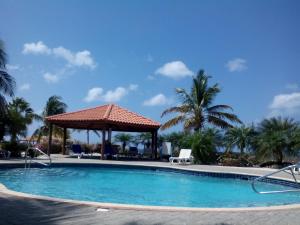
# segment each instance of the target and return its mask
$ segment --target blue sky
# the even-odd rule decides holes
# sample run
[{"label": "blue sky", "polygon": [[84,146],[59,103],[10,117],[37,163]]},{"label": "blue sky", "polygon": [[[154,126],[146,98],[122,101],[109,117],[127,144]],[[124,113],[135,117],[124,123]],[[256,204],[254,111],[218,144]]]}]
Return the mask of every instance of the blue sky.
[{"label": "blue sky", "polygon": [[192,75],[202,68],[212,75],[211,84],[218,82],[223,89],[214,103],[230,104],[235,112],[245,123],[257,122],[266,117],[281,115],[300,119],[300,76],[299,72],[300,48],[300,1],[257,0],[225,1],[180,1],[176,0],[128,1],[8,1],[0,0],[1,9],[0,18],[0,38],[4,40],[9,57],[9,71],[16,79],[18,85],[16,95],[23,97],[30,102],[35,111],[40,113],[50,95],[60,95],[68,105],[68,111],[100,105],[111,101],[162,123],[166,120],[160,118],[161,112],[167,107],[176,104],[177,100],[173,90],[177,87],[190,88]]}]

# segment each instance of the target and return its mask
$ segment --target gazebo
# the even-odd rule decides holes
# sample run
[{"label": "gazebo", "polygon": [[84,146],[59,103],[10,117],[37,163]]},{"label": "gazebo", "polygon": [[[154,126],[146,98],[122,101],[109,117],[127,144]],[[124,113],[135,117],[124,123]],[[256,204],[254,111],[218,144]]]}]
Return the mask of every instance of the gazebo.
[{"label": "gazebo", "polygon": [[107,138],[108,142],[111,143],[111,135],[112,131],[131,132],[151,132],[152,136],[152,143],[151,147],[152,151],[152,158],[155,154],[155,158],[157,158],[157,132],[160,127],[159,123],[133,112],[114,104],[108,104],[102,106],[66,113],[46,117],[46,120],[49,124],[48,154],[50,155],[51,151],[53,125],[63,128],[64,133],[63,142],[63,155],[66,151],[66,136],[68,128],[76,129],[95,130],[102,131],[101,159],[104,159],[106,137],[106,133],[108,133]]}]

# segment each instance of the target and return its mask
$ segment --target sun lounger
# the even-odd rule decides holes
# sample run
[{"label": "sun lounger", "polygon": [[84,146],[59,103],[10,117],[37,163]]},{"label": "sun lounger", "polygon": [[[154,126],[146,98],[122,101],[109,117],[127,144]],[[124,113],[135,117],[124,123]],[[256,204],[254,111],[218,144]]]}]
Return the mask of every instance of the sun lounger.
[{"label": "sun lounger", "polygon": [[182,149],[181,148],[180,153],[178,157],[170,157],[169,160],[171,164],[191,164],[193,160],[193,156],[191,156],[191,154],[192,150],[190,149]]},{"label": "sun lounger", "polygon": [[84,154],[84,151],[82,150],[81,145],[77,144],[73,144],[71,147],[72,154],[70,155],[74,155],[78,157],[79,160]]}]

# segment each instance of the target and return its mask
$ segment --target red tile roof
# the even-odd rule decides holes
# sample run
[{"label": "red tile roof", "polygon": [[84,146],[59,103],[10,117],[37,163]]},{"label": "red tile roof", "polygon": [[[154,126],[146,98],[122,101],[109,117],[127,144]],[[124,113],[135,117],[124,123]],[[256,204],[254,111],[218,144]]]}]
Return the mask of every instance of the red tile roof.
[{"label": "red tile roof", "polygon": [[159,123],[130,111],[121,107],[117,105],[111,104],[100,106],[93,108],[87,109],[74,112],[60,114],[52,116],[47,117],[46,120],[50,122],[59,126],[75,128],[90,128],[99,129],[105,126],[110,125],[114,126],[118,130],[125,130],[127,126],[131,128],[127,131],[133,131],[134,127],[139,128],[153,128],[157,129],[161,126]]}]

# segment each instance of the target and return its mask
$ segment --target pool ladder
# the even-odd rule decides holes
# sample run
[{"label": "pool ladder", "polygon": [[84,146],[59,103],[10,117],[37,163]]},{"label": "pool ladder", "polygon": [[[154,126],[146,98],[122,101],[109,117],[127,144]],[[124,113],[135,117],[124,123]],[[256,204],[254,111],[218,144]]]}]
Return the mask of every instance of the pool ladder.
[{"label": "pool ladder", "polygon": [[[28,148],[26,149],[25,156],[25,169],[28,168],[30,168],[32,163],[36,163],[45,166],[50,166],[52,162],[51,157],[45,153],[40,149],[37,147],[32,147],[28,145]],[[49,162],[43,162],[35,160],[33,159],[36,158],[37,158],[38,154],[41,154],[43,158],[39,158],[42,159],[44,159],[48,161]],[[33,153],[29,158],[29,151],[32,151]]]},{"label": "pool ladder", "polygon": [[271,176],[277,174],[281,172],[284,172],[292,176],[295,183],[300,185],[299,181],[297,180],[296,175],[295,173],[297,172],[299,176],[300,172],[300,162],[296,163],[298,164],[291,165],[278,170],[274,172],[272,172],[254,179],[252,182],[252,188],[256,193],[263,194],[283,193],[294,192],[300,192],[300,186],[298,188],[292,189],[281,190],[269,191],[260,191],[255,187],[256,183],[263,180],[264,179],[266,179]]}]

